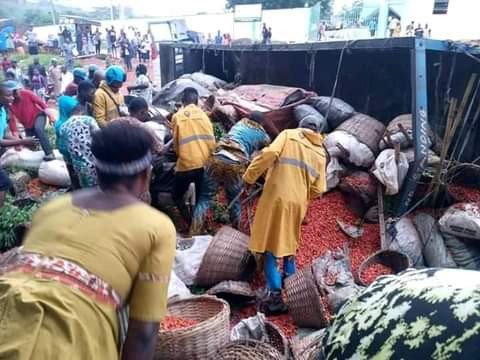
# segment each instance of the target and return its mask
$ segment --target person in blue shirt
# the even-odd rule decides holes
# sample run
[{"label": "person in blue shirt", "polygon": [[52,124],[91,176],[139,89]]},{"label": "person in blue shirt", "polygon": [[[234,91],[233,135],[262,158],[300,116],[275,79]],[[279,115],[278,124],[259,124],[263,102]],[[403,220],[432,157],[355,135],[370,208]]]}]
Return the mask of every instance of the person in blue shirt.
[{"label": "person in blue shirt", "polygon": [[220,30],[218,30],[217,35],[215,37],[215,45],[222,45],[223,38],[221,34]]},{"label": "person in blue shirt", "polygon": [[[19,139],[7,134],[8,124],[8,116],[7,109],[13,102],[13,89],[15,89],[17,85],[15,81],[5,81],[0,84],[0,150],[7,147],[20,146],[30,146],[36,144],[38,140],[31,138]],[[12,188],[12,184],[6,172],[0,167],[0,208],[4,204],[7,192]]]},{"label": "person in blue shirt", "polygon": [[242,176],[246,169],[254,154],[270,143],[271,139],[264,128],[265,120],[261,112],[256,111],[251,113],[248,118],[245,118],[236,123],[230,130],[218,143],[213,155],[206,163],[203,179],[196,206],[194,210],[193,219],[191,230],[192,234],[198,234],[202,232],[204,223],[208,210],[212,206],[214,198],[218,191],[219,186],[223,184],[226,194],[227,201],[230,204],[229,211],[230,220],[233,226],[238,228],[240,222],[241,210],[240,200],[238,197],[242,190],[244,185]]}]

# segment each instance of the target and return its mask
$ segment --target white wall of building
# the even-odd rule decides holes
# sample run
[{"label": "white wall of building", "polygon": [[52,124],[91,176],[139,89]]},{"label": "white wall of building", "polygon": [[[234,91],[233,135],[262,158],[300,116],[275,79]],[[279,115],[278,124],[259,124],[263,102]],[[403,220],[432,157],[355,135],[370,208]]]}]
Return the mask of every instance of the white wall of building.
[{"label": "white wall of building", "polygon": [[[309,28],[310,16],[310,8],[295,8],[297,9],[266,10],[262,12],[262,22],[256,24],[235,22],[233,12],[225,12],[210,14],[191,15],[178,17],[169,17],[141,19],[135,19],[108,21],[102,21],[101,30],[103,33],[105,28],[114,25],[117,30],[131,26],[138,28],[142,32],[146,32],[148,28],[148,22],[157,21],[162,21],[170,19],[184,19],[189,29],[203,33],[206,37],[210,32],[213,38],[219,29],[223,33],[230,33],[235,39],[244,38],[256,38],[256,40],[261,40],[261,23],[265,22],[268,26],[272,27],[273,41],[298,42],[303,42],[307,41]],[[49,34],[55,34],[59,31],[57,26],[44,26],[34,28],[40,39],[46,40]]]},{"label": "white wall of building", "polygon": [[432,37],[438,39],[466,40],[471,39],[480,39],[480,27],[478,24],[478,16],[480,13],[480,1],[476,0],[450,0],[449,3],[448,13],[444,15],[437,14],[433,14],[434,0],[391,0],[390,5],[402,15],[402,24],[404,28],[409,22],[414,21],[423,25],[428,24],[432,31]]}]

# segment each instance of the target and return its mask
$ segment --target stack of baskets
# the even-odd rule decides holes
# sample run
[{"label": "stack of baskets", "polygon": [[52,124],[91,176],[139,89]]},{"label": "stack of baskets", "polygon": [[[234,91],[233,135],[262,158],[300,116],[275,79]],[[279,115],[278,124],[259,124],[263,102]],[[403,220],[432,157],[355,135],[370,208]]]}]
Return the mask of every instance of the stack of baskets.
[{"label": "stack of baskets", "polygon": [[208,287],[213,286],[223,281],[234,280],[243,280],[247,279],[249,275],[253,273],[255,269],[255,260],[252,254],[248,250],[248,245],[249,237],[239,231],[227,226],[223,226],[217,233],[212,240],[204,256],[195,281],[196,285]]},{"label": "stack of baskets", "polygon": [[186,299],[174,301],[168,304],[168,315],[194,320],[198,322],[197,324],[189,327],[171,330],[159,330],[155,359],[161,359],[181,360],[188,359],[209,359],[220,349],[224,347],[230,340],[230,325],[229,321],[230,313],[230,308],[227,302],[212,296],[199,296]]},{"label": "stack of baskets", "polygon": [[295,322],[299,327],[308,328],[315,328],[320,329],[329,325],[327,310],[323,304],[319,289],[313,273],[312,266],[307,266],[302,270],[287,278],[285,284],[285,288],[287,296],[286,303]]}]

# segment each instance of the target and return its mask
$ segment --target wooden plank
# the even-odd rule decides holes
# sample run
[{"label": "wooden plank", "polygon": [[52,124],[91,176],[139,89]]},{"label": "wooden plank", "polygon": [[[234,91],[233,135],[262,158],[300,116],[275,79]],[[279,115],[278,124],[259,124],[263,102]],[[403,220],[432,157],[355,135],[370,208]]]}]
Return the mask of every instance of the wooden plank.
[{"label": "wooden plank", "polygon": [[384,210],[383,193],[383,189],[381,184],[379,183],[377,186],[378,209],[378,217],[380,228],[380,232],[381,250],[386,249],[387,245],[386,236],[386,230],[385,217]]}]

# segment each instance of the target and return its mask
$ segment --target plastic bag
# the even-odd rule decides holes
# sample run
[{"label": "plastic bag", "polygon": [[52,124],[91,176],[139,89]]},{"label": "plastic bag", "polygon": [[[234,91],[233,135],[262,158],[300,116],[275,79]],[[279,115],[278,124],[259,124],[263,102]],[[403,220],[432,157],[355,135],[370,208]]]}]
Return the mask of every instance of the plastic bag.
[{"label": "plastic bag", "polygon": [[454,205],[447,209],[443,216],[440,218],[439,223],[440,228],[443,233],[447,233],[452,235],[471,239],[480,240],[480,208],[478,204],[474,203],[460,203]]},{"label": "plastic bag", "polygon": [[70,187],[71,183],[68,170],[67,171],[66,163],[62,160],[55,160],[51,161],[46,161],[42,162],[39,168],[38,172],[39,180],[45,184],[60,187]]},{"label": "plastic bag", "polygon": [[180,101],[184,90],[189,87],[195,88],[198,92],[200,97],[207,97],[211,94],[207,89],[192,80],[188,79],[177,79],[165,85],[159,92],[155,97],[155,106],[164,105],[168,105],[169,102],[176,102]]},{"label": "plastic bag", "polygon": [[386,223],[386,245],[387,249],[398,251],[408,256],[412,263],[413,267],[424,267],[424,262],[422,249],[423,247],[419,235],[412,221],[408,217],[404,217],[396,221],[391,219]]},{"label": "plastic bag", "polygon": [[261,341],[265,340],[266,336],[265,321],[266,319],[264,313],[258,313],[255,316],[241,320],[239,323],[232,328],[230,336],[231,341],[243,340],[247,340],[251,339]]},{"label": "plastic bag", "polygon": [[334,131],[327,136],[324,142],[324,145],[331,157],[337,157],[345,160],[354,165],[359,167],[370,168],[375,160],[375,156],[368,146],[359,142],[355,137],[343,131]]},{"label": "plastic bag", "polygon": [[[337,98],[333,98],[329,113],[327,121],[331,129],[335,129],[340,125],[346,120],[355,114],[355,109],[347,103],[342,100]],[[317,97],[314,97],[309,100],[309,103],[324,116],[326,116],[329,106],[330,101],[330,97],[326,96],[321,96]]]},{"label": "plastic bag", "polygon": [[439,230],[435,219],[427,214],[421,213],[417,215],[416,214],[414,222],[423,244],[423,253],[426,265],[429,267],[456,268],[456,264],[446,247],[442,235]]},{"label": "plastic bag", "polygon": [[[43,151],[33,151],[24,148],[19,151],[15,150],[14,148],[10,148],[4,153],[0,159],[0,167],[16,167],[21,169],[28,170],[38,171],[40,165],[43,161],[45,154]],[[56,150],[54,150],[54,155],[57,160],[63,160],[62,154]]]},{"label": "plastic bag", "polygon": [[375,162],[375,168],[372,173],[386,188],[386,195],[394,195],[398,194],[408,172],[409,164],[406,155],[402,153],[398,153],[398,162],[395,156],[395,150],[391,149],[387,149],[380,153]]},{"label": "plastic bag", "polygon": [[178,277],[187,285],[192,286],[196,277],[206,251],[210,244],[213,238],[212,236],[195,236],[193,239],[193,244],[190,248],[183,250],[177,249],[176,253],[174,270]]},{"label": "plastic bag", "polygon": [[32,177],[25,171],[19,171],[9,176],[14,188],[15,194],[20,194],[26,192],[28,183],[32,180]]},{"label": "plastic bag", "polygon": [[320,124],[320,132],[325,133],[329,131],[328,124],[325,119],[323,115],[318,112],[314,107],[304,104],[294,107],[294,117],[298,124],[304,119],[311,118],[315,124],[316,123]]},{"label": "plastic bag", "polygon": [[327,190],[331,190],[336,187],[339,183],[342,175],[346,171],[346,167],[342,165],[338,159],[339,158],[333,157],[332,157],[328,163],[326,170],[327,174]]},{"label": "plastic bag", "polygon": [[446,248],[447,248],[458,267],[461,268],[473,270],[480,270],[480,244],[476,240],[464,239],[460,239],[452,235],[448,234],[443,234]]},{"label": "plastic bag", "polygon": [[191,292],[188,288],[176,274],[172,269],[168,288],[168,299],[170,299],[174,297],[178,297],[182,298],[191,296]]},{"label": "plastic bag", "polygon": [[192,74],[191,75],[191,80],[192,80],[203,87],[212,92],[213,92],[224,87],[227,83],[224,81],[214,76],[200,72],[196,72]]},{"label": "plastic bag", "polygon": [[327,294],[330,307],[334,312],[338,311],[345,301],[357,295],[362,288],[356,285],[352,274],[350,270],[348,259],[342,250],[338,250],[336,251],[328,251],[321,257],[315,260],[312,265],[313,273],[319,289],[325,291]]}]

